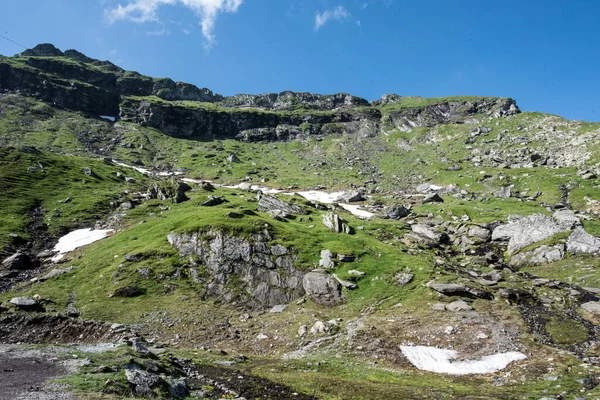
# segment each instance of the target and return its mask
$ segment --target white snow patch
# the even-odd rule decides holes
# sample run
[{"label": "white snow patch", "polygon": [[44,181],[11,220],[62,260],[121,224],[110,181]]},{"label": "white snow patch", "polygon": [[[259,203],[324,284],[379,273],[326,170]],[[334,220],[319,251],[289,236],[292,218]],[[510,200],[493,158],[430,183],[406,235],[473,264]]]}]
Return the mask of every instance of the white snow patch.
[{"label": "white snow patch", "polygon": [[212,183],[212,180],[200,179],[184,178],[180,179],[184,182],[188,183],[201,184],[205,182]]},{"label": "white snow patch", "polygon": [[[257,185],[250,185],[248,190],[256,192],[259,191],[263,193],[264,194],[275,194],[282,193],[285,191],[278,189],[270,188]],[[237,185],[231,185],[223,186],[223,187],[231,189],[248,189],[248,183],[241,183]]]},{"label": "white snow patch", "polygon": [[334,192],[330,193],[319,191],[313,190],[311,191],[305,191],[297,192],[297,194],[311,201],[317,201],[326,204],[331,204],[335,202],[339,197],[346,192]]},{"label": "white snow patch", "polygon": [[113,159],[112,162],[117,165],[120,166],[133,169],[143,174],[147,175],[151,175],[151,174],[150,170],[143,168],[135,166],[133,166],[123,163],[117,161]]},{"label": "white snow patch", "polygon": [[512,362],[522,360],[527,358],[524,354],[517,352],[500,353],[483,357],[479,360],[463,361],[451,361],[457,358],[458,354],[456,351],[424,346],[400,346],[402,352],[414,366],[421,370],[439,373],[455,375],[482,374],[494,373],[505,368]]},{"label": "white snow patch", "polygon": [[177,171],[179,172],[162,171],[158,172],[152,171],[148,169],[136,166],[133,166],[117,161],[113,159],[112,162],[117,165],[120,166],[133,169],[145,175],[152,176],[152,175],[161,176],[176,176],[184,174],[185,173]]},{"label": "white snow patch", "polygon": [[116,118],[115,116],[102,116],[101,114],[100,118],[111,121],[111,122],[115,122]]},{"label": "white snow patch", "polygon": [[352,214],[362,219],[368,219],[373,218],[375,214],[372,213],[365,210],[361,210],[359,205],[344,204],[340,203],[339,205],[343,208],[348,211]]},{"label": "white snow patch", "polygon": [[72,232],[60,238],[53,251],[59,253],[51,259],[56,262],[63,258],[65,254],[78,248],[95,242],[105,238],[113,231],[111,230],[93,230],[89,228],[72,231]]}]

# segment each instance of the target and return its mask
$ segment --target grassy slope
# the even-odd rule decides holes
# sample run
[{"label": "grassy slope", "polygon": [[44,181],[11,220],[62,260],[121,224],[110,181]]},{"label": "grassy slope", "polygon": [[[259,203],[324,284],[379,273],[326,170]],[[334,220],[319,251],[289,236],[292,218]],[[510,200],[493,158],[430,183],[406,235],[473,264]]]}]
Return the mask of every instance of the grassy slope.
[{"label": "grassy slope", "polygon": [[[28,225],[31,221],[30,214],[36,206],[40,206],[44,214],[44,222],[48,224],[49,233],[57,235],[74,226],[89,225],[102,218],[111,210],[110,201],[127,198],[122,194],[126,190],[135,188],[138,186],[126,183],[115,175],[121,171],[124,176],[134,176],[142,183],[146,178],[130,170],[106,165],[100,161],[80,157],[49,154],[30,154],[11,148],[0,148],[0,201],[2,205],[2,212],[0,216],[0,249],[9,243],[8,233],[15,233],[26,239],[29,237]],[[91,168],[95,176],[88,176],[83,173],[83,168]],[[69,197],[73,200],[67,203],[59,202]],[[29,172],[28,167],[36,167],[37,171]]]}]

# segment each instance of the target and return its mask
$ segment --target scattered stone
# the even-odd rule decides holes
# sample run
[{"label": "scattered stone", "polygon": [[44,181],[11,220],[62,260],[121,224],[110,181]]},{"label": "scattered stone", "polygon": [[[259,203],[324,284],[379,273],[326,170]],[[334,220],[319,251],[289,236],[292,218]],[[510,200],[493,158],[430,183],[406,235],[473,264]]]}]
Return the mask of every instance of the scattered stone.
[{"label": "scattered stone", "polygon": [[353,290],[358,288],[358,286],[352,282],[346,281],[341,279],[335,274],[333,274],[333,277],[344,287],[349,290]]},{"label": "scattered stone", "polygon": [[130,183],[136,183],[136,179],[132,177],[125,177],[125,182]]},{"label": "scattered stone", "polygon": [[446,305],[443,303],[435,303],[432,305],[432,309],[436,311],[445,311],[446,309]]},{"label": "scattered stone", "polygon": [[444,201],[442,197],[437,193],[432,193],[425,196],[422,201],[422,204],[431,203],[443,203]]},{"label": "scattered stone", "polygon": [[458,300],[451,303],[445,305],[445,308],[450,311],[456,312],[469,311],[473,309],[468,303],[463,300]]},{"label": "scattered stone", "polygon": [[301,325],[298,330],[298,335],[299,337],[303,337],[305,336],[307,332],[307,328],[306,325]]},{"label": "scattered stone", "polygon": [[491,234],[490,230],[483,227],[476,225],[474,225],[469,228],[468,232],[468,236],[476,238],[482,241],[483,242],[488,242],[491,238]]},{"label": "scattered stone", "polygon": [[259,333],[256,338],[259,340],[263,340],[268,339],[268,336],[263,333]]},{"label": "scattered stone", "polygon": [[131,254],[128,254],[124,256],[124,258],[126,261],[136,263],[141,261],[141,258],[135,255]]},{"label": "scattered stone", "polygon": [[135,286],[127,286],[116,289],[109,297],[135,297],[139,296],[143,294],[143,292],[139,287]]},{"label": "scattered stone", "polygon": [[52,278],[65,274],[73,270],[74,268],[72,265],[71,267],[63,268],[59,268],[52,270],[46,274],[38,278],[39,281],[45,281]]},{"label": "scattered stone", "polygon": [[440,231],[436,228],[423,224],[415,224],[411,226],[412,232],[405,234],[404,237],[410,241],[417,244],[426,246],[431,247],[436,247],[444,243],[448,243],[449,239],[448,235]]},{"label": "scattered stone", "polygon": [[287,306],[288,305],[274,305],[270,310],[271,313],[280,313],[286,310]]},{"label": "scattered stone", "polygon": [[354,262],[355,260],[355,256],[346,254],[339,254],[338,252],[337,257],[337,259],[341,262]]},{"label": "scattered stone", "polygon": [[92,177],[95,176],[94,172],[90,169],[92,168],[83,168],[82,171],[85,175]]},{"label": "scattered stone", "polygon": [[240,219],[244,217],[244,214],[233,212],[228,212],[225,216],[226,218],[233,219]]},{"label": "scattered stone", "polygon": [[600,315],[600,302],[595,301],[593,302],[588,302],[581,304],[581,308],[585,311],[589,313]]},{"label": "scattered stone", "polygon": [[405,206],[395,203],[383,209],[383,211],[384,215],[388,218],[394,220],[398,220],[407,216],[411,213],[410,209],[405,207]]},{"label": "scattered stone", "polygon": [[157,386],[162,383],[162,378],[155,374],[150,372],[139,369],[126,369],[125,372],[127,380],[134,388],[135,392],[139,395],[146,396],[150,397],[150,396],[154,397],[154,392],[153,394],[152,388]]},{"label": "scattered stone", "polygon": [[313,335],[320,335],[326,333],[328,330],[327,326],[321,321],[317,321],[311,328],[310,330],[310,334]]},{"label": "scattered stone", "polygon": [[366,274],[364,272],[356,270],[349,270],[348,273],[349,275],[354,276],[362,277]]},{"label": "scattered stone", "polygon": [[29,297],[17,297],[10,299],[9,303],[10,303],[20,309],[26,310],[30,310],[35,309],[39,307],[39,305],[37,301]]},{"label": "scattered stone", "polygon": [[428,283],[427,286],[440,293],[449,296],[463,296],[473,298],[473,297],[478,298],[490,300],[494,297],[489,293],[489,292],[475,288],[470,287],[462,284],[456,284]]},{"label": "scattered stone", "polygon": [[567,242],[567,252],[571,253],[582,254],[600,254],[600,239],[588,233],[582,228],[576,228],[569,236]]},{"label": "scattered stone", "polygon": [[208,200],[205,201],[201,203],[198,204],[201,206],[216,206],[225,203],[226,201],[223,197],[217,196],[208,196]]},{"label": "scattered stone", "polygon": [[511,257],[510,264],[514,266],[520,267],[532,265],[542,265],[561,260],[564,256],[565,245],[561,244],[553,246],[542,245],[531,251],[519,253]]},{"label": "scattered stone", "polygon": [[321,258],[319,261],[319,266],[324,268],[329,269],[335,268],[335,265],[332,259],[333,255],[331,251],[326,249],[322,250],[320,254]]},{"label": "scattered stone", "polygon": [[480,334],[479,332],[476,336],[477,339],[482,340],[488,339],[489,337],[488,335],[482,332]]},{"label": "scattered stone", "polygon": [[445,334],[450,335],[455,333],[456,332],[455,328],[451,326],[447,326],[444,330]]},{"label": "scattered stone", "polygon": [[332,231],[338,233],[343,233],[350,234],[354,233],[353,229],[348,225],[336,214],[330,212],[323,215],[323,224]]},{"label": "scattered stone", "polygon": [[414,275],[409,273],[403,272],[399,272],[394,275],[393,280],[393,285],[401,287],[406,285],[412,281],[414,277]]},{"label": "scattered stone", "polygon": [[331,307],[343,303],[344,299],[341,289],[341,284],[332,277],[322,272],[314,271],[306,274],[303,279],[303,287],[306,293],[315,303]]},{"label": "scattered stone", "polygon": [[345,203],[358,202],[365,201],[366,199],[363,194],[357,191],[347,191],[349,192],[345,192],[341,195],[340,195],[336,201],[339,202]]},{"label": "scattered stone", "polygon": [[227,161],[231,163],[241,163],[241,161],[236,154],[232,153],[227,156]]},{"label": "scattered stone", "polygon": [[519,301],[523,299],[531,298],[533,297],[531,293],[521,289],[503,288],[498,290],[498,295],[503,298],[515,301]]}]

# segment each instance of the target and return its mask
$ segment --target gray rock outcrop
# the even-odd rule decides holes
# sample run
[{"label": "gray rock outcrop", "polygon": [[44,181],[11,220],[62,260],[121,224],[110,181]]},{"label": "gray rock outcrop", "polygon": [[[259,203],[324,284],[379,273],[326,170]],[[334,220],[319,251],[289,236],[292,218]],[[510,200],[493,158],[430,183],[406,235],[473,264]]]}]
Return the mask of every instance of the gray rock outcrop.
[{"label": "gray rock outcrop", "polygon": [[565,245],[561,244],[551,246],[543,245],[531,251],[519,253],[511,257],[510,264],[514,266],[521,267],[531,265],[542,265],[561,260],[564,256]]},{"label": "gray rock outcrop", "polygon": [[493,297],[489,292],[461,284],[450,283],[446,284],[440,283],[428,283],[427,286],[440,293],[449,296],[460,296],[480,298],[489,300],[493,298]]},{"label": "gray rock outcrop", "polygon": [[338,214],[333,213],[329,212],[331,213],[326,213],[323,217],[323,224],[332,231],[338,233],[342,233],[351,234],[355,232],[345,221],[340,218]]},{"label": "gray rock outcrop", "polygon": [[413,243],[430,247],[435,247],[448,242],[448,235],[440,231],[436,227],[432,227],[424,224],[415,224],[411,226],[412,233],[411,231],[403,236]]},{"label": "gray rock outcrop", "polygon": [[600,239],[588,233],[582,228],[576,228],[569,236],[567,242],[567,252],[571,253],[582,254],[600,254]]},{"label": "gray rock outcrop", "polygon": [[306,274],[303,279],[303,286],[306,293],[315,303],[331,307],[338,305],[344,302],[344,297],[341,284],[334,278],[323,272],[317,271],[313,271]]},{"label": "gray rock outcrop", "polygon": [[364,195],[361,192],[357,191],[347,191],[338,197],[337,201],[340,202],[346,203],[357,202],[365,201],[366,199]]},{"label": "gray rock outcrop", "polygon": [[558,233],[569,231],[574,228],[578,222],[573,219],[560,214],[557,218],[540,214],[534,214],[526,217],[515,217],[509,218],[509,224],[499,226],[493,231],[492,240],[497,241],[503,241],[508,240],[508,254],[512,255],[524,248],[532,244],[548,238]]},{"label": "gray rock outcrop", "polygon": [[274,196],[268,195],[262,195],[259,200],[257,210],[261,212],[281,211],[285,214],[296,214],[303,215],[307,213],[304,208],[300,206],[288,203]]},{"label": "gray rock outcrop", "polygon": [[304,274],[295,267],[296,258],[289,249],[279,244],[270,244],[272,238],[269,232],[265,230],[246,237],[236,236],[217,231],[186,233],[171,232],[168,236],[168,241],[192,267],[203,266],[202,274],[196,268],[196,282],[202,284],[207,295],[230,301],[239,296],[246,298],[251,306],[268,307],[287,303],[302,296],[304,292],[302,280]]}]

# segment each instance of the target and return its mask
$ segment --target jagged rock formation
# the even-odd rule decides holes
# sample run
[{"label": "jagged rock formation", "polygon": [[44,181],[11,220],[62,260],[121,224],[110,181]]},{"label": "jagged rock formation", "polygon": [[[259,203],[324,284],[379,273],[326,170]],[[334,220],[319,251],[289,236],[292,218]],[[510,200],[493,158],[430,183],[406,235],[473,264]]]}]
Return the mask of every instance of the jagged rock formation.
[{"label": "jagged rock formation", "polygon": [[278,244],[269,244],[272,238],[269,232],[265,230],[248,238],[230,235],[222,232],[184,233],[173,232],[167,236],[169,243],[179,250],[180,254],[191,266],[191,274],[196,283],[202,283],[207,295],[221,298],[230,301],[242,294],[247,299],[249,305],[269,307],[280,304],[285,304],[304,295],[303,280],[304,274],[295,267],[295,257],[290,249]]},{"label": "jagged rock formation", "polygon": [[94,60],[75,50],[60,51],[50,44],[41,44],[15,57],[7,57],[0,60],[0,89],[35,97],[59,107],[98,115],[114,117],[155,128],[170,136],[208,140],[216,138],[235,138],[248,141],[285,140],[311,135],[337,133],[357,133],[366,137],[377,134],[383,129],[397,128],[408,130],[418,126],[431,126],[453,122],[461,122],[472,117],[481,115],[497,117],[519,113],[514,100],[495,98],[457,98],[405,105],[404,99],[415,100],[395,95],[385,95],[381,100],[370,103],[364,99],[344,93],[329,95],[290,92],[224,97],[209,90],[186,83],[148,77],[133,71],[126,71],[107,61]]}]

